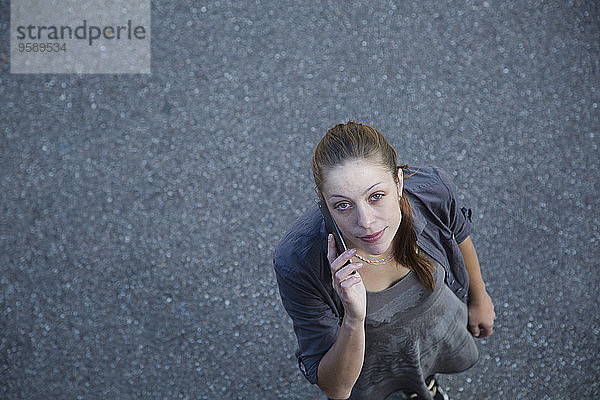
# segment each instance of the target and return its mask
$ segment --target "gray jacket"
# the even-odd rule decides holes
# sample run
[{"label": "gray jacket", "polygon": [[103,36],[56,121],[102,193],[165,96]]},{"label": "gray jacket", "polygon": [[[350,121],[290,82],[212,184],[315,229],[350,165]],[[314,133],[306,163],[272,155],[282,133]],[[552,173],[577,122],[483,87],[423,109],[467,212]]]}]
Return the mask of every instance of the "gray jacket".
[{"label": "gray jacket", "polygon": [[[326,254],[326,234],[323,217],[316,206],[295,221],[290,231],[280,242],[275,252],[274,265],[282,303],[292,320],[298,343],[297,359],[302,372],[311,383],[316,383],[319,362],[335,341],[344,313],[343,305],[332,287],[330,269]],[[467,238],[471,231],[471,209],[459,208],[456,202],[455,187],[449,175],[437,167],[419,168],[415,173],[405,171],[404,188],[413,210],[413,223],[419,247],[443,266],[446,272],[445,282],[462,302],[467,302],[469,279],[458,244]]]}]

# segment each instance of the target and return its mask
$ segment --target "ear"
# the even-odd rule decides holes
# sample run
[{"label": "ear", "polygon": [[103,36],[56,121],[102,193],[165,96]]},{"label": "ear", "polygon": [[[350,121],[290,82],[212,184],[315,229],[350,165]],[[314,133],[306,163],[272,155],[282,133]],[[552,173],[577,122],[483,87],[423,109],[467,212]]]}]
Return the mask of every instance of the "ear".
[{"label": "ear", "polygon": [[401,167],[398,167],[398,181],[397,183],[399,196],[401,197],[403,188],[403,171]]}]

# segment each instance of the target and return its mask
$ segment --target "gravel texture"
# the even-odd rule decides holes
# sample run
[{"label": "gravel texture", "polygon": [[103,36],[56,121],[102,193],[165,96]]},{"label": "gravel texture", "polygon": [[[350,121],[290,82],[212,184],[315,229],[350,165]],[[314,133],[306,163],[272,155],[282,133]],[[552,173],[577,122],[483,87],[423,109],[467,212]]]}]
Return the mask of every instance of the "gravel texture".
[{"label": "gravel texture", "polygon": [[399,2],[152,1],[152,75],[17,75],[9,73],[9,1],[0,0],[0,399],[291,399],[322,398],[300,375],[293,354],[296,344],[291,324],[280,303],[272,266],[273,249],[296,217],[312,205],[311,153],[321,135],[334,124],[351,119],[372,124],[391,140],[403,161],[411,165],[439,165],[454,174],[462,202],[474,209],[474,239],[497,314],[494,335],[478,342],[482,360],[469,372],[439,378],[452,399],[600,399],[599,229],[600,11],[596,1],[447,1]]}]

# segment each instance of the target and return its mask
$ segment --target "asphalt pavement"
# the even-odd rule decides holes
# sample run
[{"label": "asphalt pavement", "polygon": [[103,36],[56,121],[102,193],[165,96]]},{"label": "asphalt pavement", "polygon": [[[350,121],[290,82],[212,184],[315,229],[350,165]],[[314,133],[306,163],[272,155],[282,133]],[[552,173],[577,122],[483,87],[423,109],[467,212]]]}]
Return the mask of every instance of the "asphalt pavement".
[{"label": "asphalt pavement", "polygon": [[272,267],[273,250],[294,220],[314,203],[309,159],[317,142],[329,127],[349,119],[373,125],[391,140],[404,164],[437,165],[453,174],[461,203],[473,209],[474,240],[497,315],[494,335],[478,342],[482,359],[468,372],[439,378],[452,399],[600,399],[599,227],[600,7],[596,1],[384,1],[367,2],[183,1],[152,1],[152,75],[11,74],[9,67],[9,1],[0,0],[0,399],[319,399],[321,393],[301,376],[293,355],[296,345],[290,321],[281,305]]}]

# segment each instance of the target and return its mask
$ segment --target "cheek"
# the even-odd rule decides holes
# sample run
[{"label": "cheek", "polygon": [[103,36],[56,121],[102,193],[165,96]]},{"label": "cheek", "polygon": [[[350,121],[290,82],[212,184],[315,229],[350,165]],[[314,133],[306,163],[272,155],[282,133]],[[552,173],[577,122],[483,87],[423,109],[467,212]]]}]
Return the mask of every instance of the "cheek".
[{"label": "cheek", "polygon": [[391,219],[392,224],[397,225],[399,226],[402,220],[402,215],[400,206],[398,202],[396,201],[392,201],[388,208],[387,207],[390,221]]},{"label": "cheek", "polygon": [[390,197],[390,198],[386,200],[385,208],[387,213],[391,215],[395,215],[395,216],[401,213],[400,203],[397,199],[393,198]]},{"label": "cheek", "polygon": [[348,234],[352,232],[353,223],[350,221],[352,221],[351,217],[347,216],[343,216],[343,217],[336,219],[336,223],[342,234]]}]

